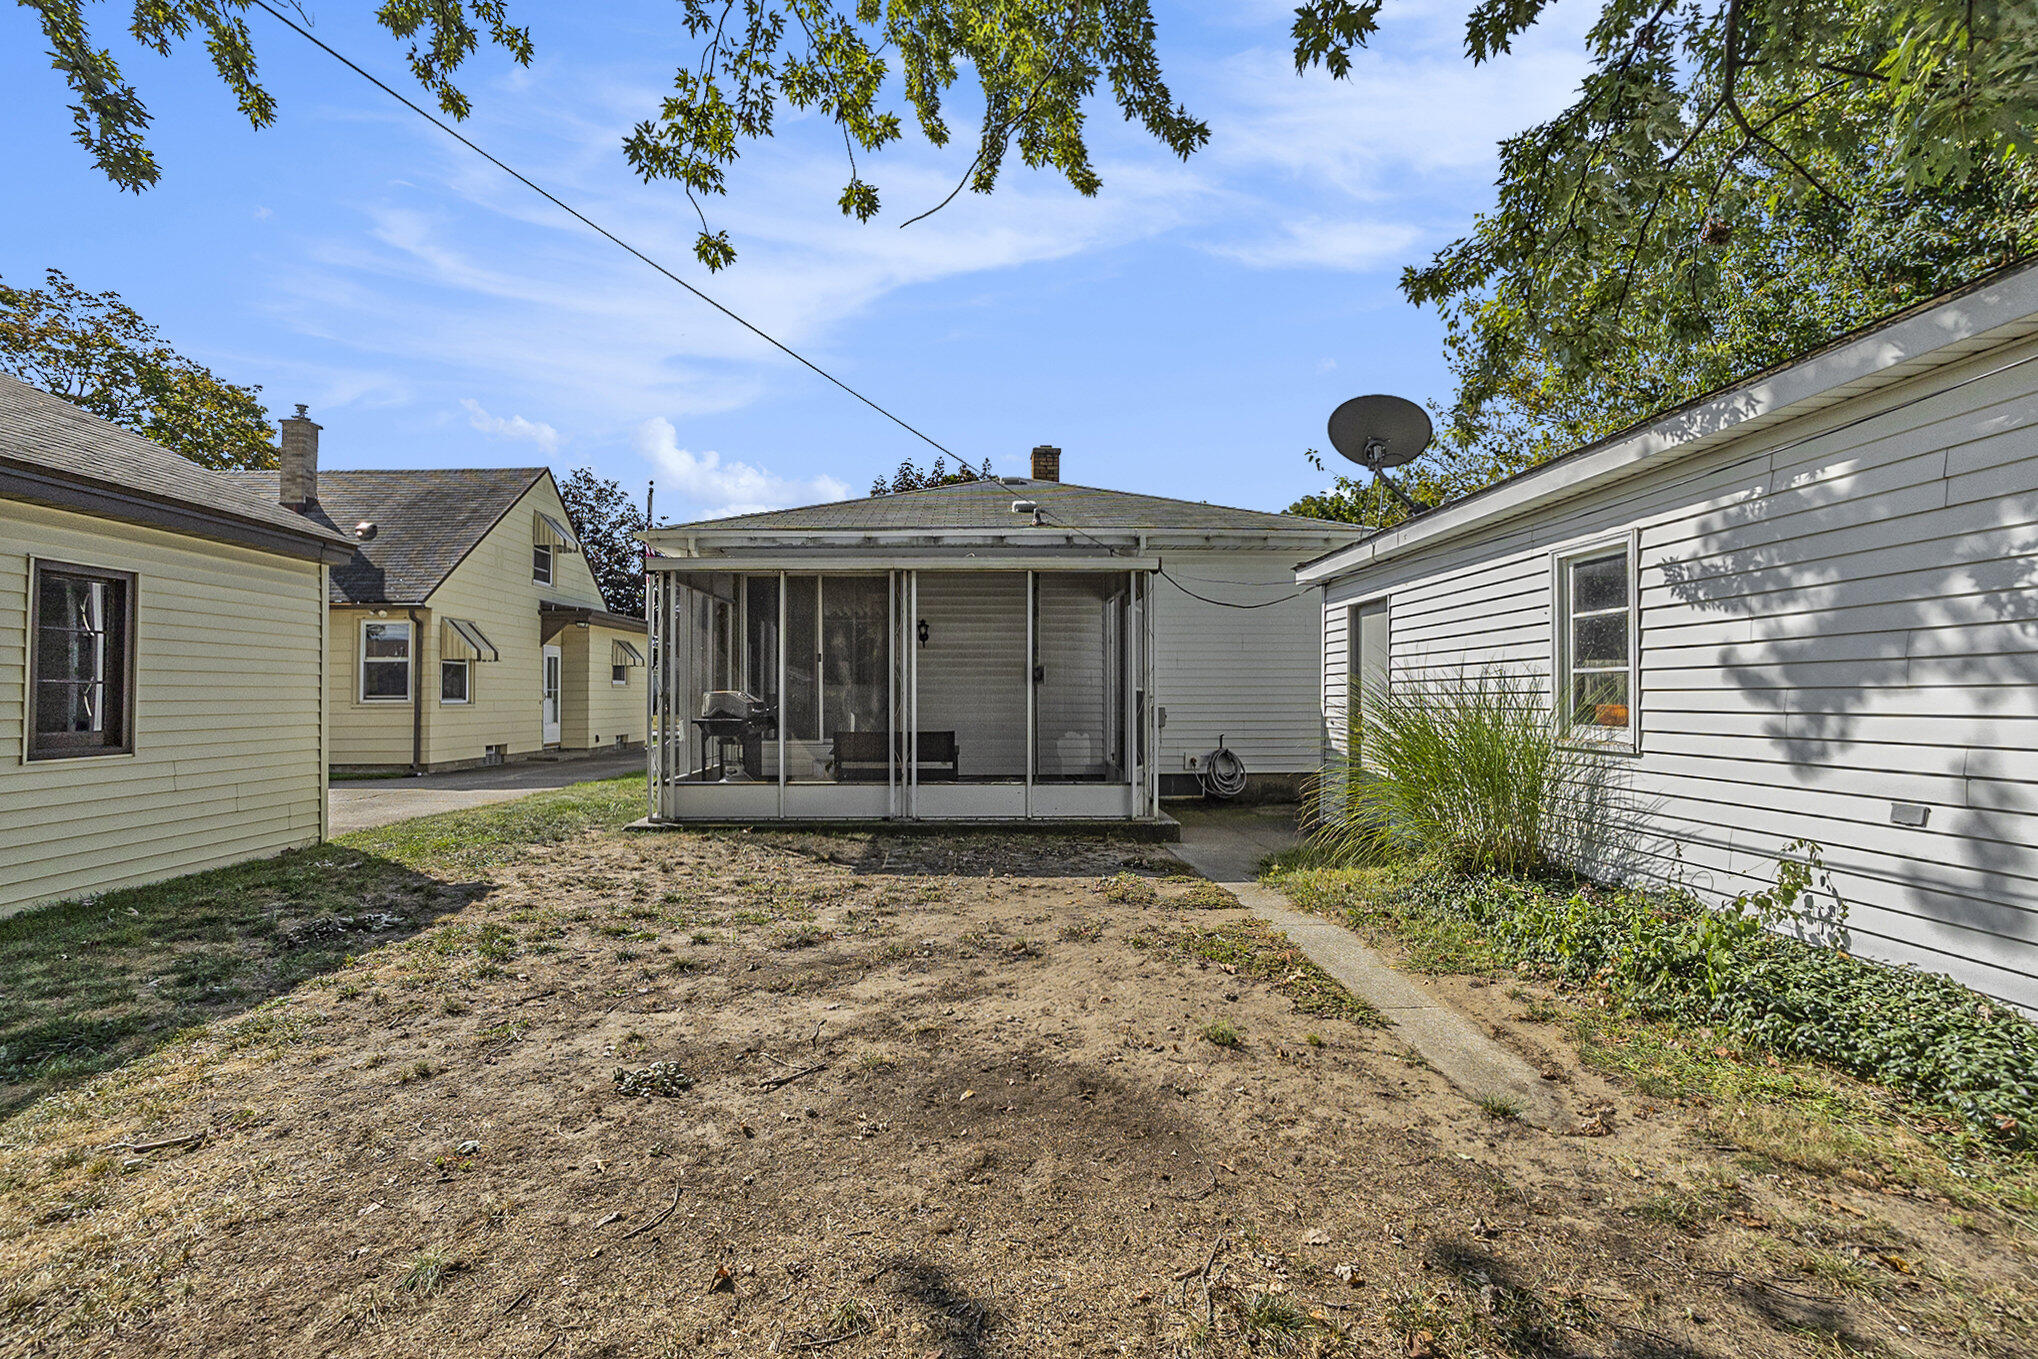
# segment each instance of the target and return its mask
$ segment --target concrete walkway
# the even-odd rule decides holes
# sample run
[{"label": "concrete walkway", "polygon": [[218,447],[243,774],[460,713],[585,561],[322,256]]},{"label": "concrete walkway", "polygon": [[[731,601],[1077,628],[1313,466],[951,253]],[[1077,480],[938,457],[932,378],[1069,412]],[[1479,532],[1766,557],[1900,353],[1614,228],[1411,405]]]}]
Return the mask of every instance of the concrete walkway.
[{"label": "concrete walkway", "polygon": [[336,835],[426,815],[512,800],[538,791],[633,773],[642,776],[647,768],[643,751],[546,760],[434,774],[333,782],[328,793],[329,834]]},{"label": "concrete walkway", "polygon": [[1282,895],[1257,883],[1257,866],[1263,858],[1296,843],[1292,823],[1249,808],[1183,815],[1183,840],[1171,848],[1174,855],[1233,893],[1249,911],[1277,929],[1348,990],[1386,1014],[1401,1039],[1470,1099],[1510,1100],[1524,1120],[1545,1128],[1566,1129],[1573,1121],[1538,1072],[1523,1059],[1497,1044],[1475,1022],[1384,961],[1349,931],[1329,921],[1295,910]]}]

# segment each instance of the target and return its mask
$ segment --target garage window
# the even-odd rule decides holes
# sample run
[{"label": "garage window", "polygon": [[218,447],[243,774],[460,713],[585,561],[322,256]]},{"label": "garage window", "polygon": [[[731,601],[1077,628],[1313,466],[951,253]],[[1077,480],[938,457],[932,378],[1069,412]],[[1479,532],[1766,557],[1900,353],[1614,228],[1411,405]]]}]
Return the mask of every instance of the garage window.
[{"label": "garage window", "polygon": [[32,568],[33,632],[30,661],[33,714],[27,746],[30,760],[130,753],[133,749],[134,629],[136,583],[132,573],[37,561]]},{"label": "garage window", "polygon": [[1638,733],[1637,692],[1638,605],[1634,546],[1630,538],[1561,556],[1556,562],[1558,683],[1563,719],[1576,735],[1632,746]]}]

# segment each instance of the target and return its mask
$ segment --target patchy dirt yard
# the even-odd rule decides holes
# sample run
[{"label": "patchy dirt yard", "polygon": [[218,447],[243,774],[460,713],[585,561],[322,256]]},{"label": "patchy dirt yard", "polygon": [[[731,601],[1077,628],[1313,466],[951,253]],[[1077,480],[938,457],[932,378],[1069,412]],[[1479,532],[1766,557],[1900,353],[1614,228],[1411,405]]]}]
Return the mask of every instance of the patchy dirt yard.
[{"label": "patchy dirt yard", "polygon": [[[1539,1131],[1461,1099],[1362,1007],[1159,850],[1109,842],[599,832],[524,851],[457,893],[425,877],[381,888],[352,915],[278,916],[277,937],[347,955],[277,999],[28,1104],[0,1123],[0,1350],[68,1355],[945,1356],[1249,1354],[1718,1356],[2033,1352],[2034,1238],[2001,1214],[1749,1159],[1707,1136],[1698,1114],[1585,1073],[1532,994],[1456,984],[1455,997],[1550,1070],[1579,1126]],[[344,876],[352,851],[332,846],[316,862]]]}]

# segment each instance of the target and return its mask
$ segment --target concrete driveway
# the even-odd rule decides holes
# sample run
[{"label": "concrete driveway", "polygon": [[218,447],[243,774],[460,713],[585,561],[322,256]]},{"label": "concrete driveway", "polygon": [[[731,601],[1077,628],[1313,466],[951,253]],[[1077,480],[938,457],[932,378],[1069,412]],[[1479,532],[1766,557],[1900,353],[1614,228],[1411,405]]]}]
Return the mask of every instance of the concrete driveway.
[{"label": "concrete driveway", "polygon": [[644,775],[647,760],[642,750],[549,761],[537,761],[435,774],[331,783],[328,796],[329,833],[333,835],[380,826],[410,818],[511,800],[537,791],[628,774]]}]

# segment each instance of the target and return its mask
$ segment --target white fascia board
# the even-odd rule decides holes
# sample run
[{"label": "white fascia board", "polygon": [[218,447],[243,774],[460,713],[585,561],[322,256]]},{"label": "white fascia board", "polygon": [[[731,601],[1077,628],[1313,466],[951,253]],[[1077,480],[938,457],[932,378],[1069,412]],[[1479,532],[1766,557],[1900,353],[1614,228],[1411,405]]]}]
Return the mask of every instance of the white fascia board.
[{"label": "white fascia board", "polygon": [[657,529],[637,535],[640,540],[671,555],[684,555],[813,549],[858,550],[889,548],[912,548],[933,552],[973,551],[987,547],[1026,550],[1109,546],[1131,548],[1146,547],[1182,550],[1262,550],[1292,552],[1347,544],[1364,531],[1356,528],[1347,533],[1320,530],[1152,529],[1121,528],[1074,531],[1049,525],[1043,528],[927,530],[690,531],[682,528]]},{"label": "white fascia board", "polygon": [[668,574],[772,573],[777,572],[847,574],[898,570],[935,571],[1151,571],[1159,569],[1159,559],[1150,556],[1064,555],[973,553],[937,555],[904,555],[873,551],[850,554],[803,555],[761,552],[691,557],[656,557],[647,564],[650,570]]},{"label": "white fascia board", "polygon": [[1852,401],[1922,371],[1935,353],[2004,330],[2004,342],[2028,331],[2028,322],[2038,311],[2038,266],[2033,266],[1773,373],[1735,386],[1698,405],[1677,410],[1608,446],[1568,455],[1544,467],[1306,564],[1297,571],[1297,584],[1317,585],[1424,546],[1576,495],[1599,484],[1710,448],[1776,423],[1840,387],[1862,384],[1843,399]]}]

